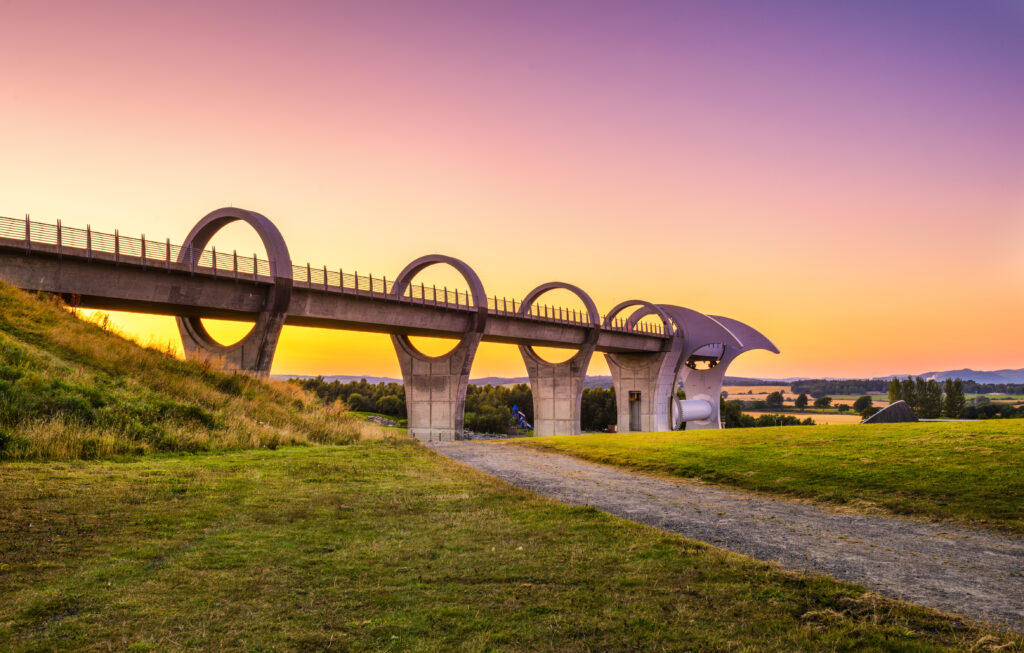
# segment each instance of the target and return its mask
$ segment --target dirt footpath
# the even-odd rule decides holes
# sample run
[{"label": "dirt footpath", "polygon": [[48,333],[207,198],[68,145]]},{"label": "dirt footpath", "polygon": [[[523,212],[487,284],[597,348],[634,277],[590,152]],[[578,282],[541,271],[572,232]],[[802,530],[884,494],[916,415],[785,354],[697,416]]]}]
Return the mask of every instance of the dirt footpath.
[{"label": "dirt footpath", "polygon": [[685,480],[671,480],[499,442],[453,442],[427,445],[441,454],[522,487],[568,504],[591,506],[631,520],[672,531],[709,544],[794,569],[825,574],[874,589],[884,595],[943,610],[1002,623],[1024,632],[1024,539],[939,524],[921,523],[897,518],[843,514],[808,505]]}]

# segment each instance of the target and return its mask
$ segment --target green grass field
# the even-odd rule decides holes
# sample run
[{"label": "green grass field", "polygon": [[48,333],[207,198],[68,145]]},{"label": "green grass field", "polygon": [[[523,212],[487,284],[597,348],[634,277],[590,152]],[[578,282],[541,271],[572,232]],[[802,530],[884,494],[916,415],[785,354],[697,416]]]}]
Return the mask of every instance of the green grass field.
[{"label": "green grass field", "polygon": [[861,510],[880,509],[899,514],[989,526],[1020,533],[1024,531],[1024,420],[992,420],[975,422],[856,425],[735,429],[645,434],[605,434],[517,440],[517,444],[551,449],[596,461],[760,491],[846,505]]},{"label": "green grass field", "polygon": [[338,447],[321,446],[182,455],[148,455],[130,461],[8,462],[0,466],[0,650],[67,650],[541,650],[938,650],[1024,646],[1021,636],[976,628],[932,611],[884,599],[847,584],[789,572],[590,509],[568,507],[515,488],[444,459],[409,441],[382,441]]}]

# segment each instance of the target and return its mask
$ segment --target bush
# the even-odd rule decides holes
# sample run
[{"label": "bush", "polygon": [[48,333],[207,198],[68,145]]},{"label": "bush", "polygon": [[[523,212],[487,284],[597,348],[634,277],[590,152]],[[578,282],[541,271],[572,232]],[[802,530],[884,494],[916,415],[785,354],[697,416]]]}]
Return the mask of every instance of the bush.
[{"label": "bush", "polygon": [[863,395],[856,400],[853,405],[853,409],[859,413],[863,413],[865,410],[873,405],[873,400],[871,396],[867,395]]}]

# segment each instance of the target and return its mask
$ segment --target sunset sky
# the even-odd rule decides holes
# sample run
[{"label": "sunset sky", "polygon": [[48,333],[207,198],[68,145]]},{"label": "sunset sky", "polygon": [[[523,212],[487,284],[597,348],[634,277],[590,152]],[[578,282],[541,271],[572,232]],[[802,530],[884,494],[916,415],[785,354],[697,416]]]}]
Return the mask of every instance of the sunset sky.
[{"label": "sunset sky", "polygon": [[[562,280],[584,287],[603,311],[629,297],[676,304],[745,321],[773,339],[783,354],[749,353],[733,364],[729,374],[748,376],[865,376],[957,368],[1024,368],[1024,0],[811,0],[390,2],[0,2],[0,214],[180,240],[203,214],[227,204],[257,211],[277,222],[296,262],[392,276],[418,255],[444,252],[475,267],[488,293],[518,298],[543,281]],[[288,327],[281,338],[273,373],[400,375],[388,337]],[[118,314],[114,323],[143,342],[178,342],[173,318]],[[478,353],[472,376],[526,374],[515,346],[487,344]],[[258,240],[241,227],[220,234],[216,246],[251,253]],[[595,356],[591,374],[608,373],[602,357]],[[422,280],[453,278],[439,272]]]}]

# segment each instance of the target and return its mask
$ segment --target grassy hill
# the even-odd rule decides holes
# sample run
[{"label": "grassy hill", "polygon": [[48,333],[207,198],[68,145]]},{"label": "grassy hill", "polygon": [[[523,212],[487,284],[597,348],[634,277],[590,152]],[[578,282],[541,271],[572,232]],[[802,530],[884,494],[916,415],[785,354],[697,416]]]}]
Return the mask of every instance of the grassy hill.
[{"label": "grassy hill", "polygon": [[242,374],[225,373],[211,365],[182,361],[155,349],[142,347],[96,324],[78,318],[53,297],[33,295],[0,283],[0,460],[94,458],[121,454],[249,448],[311,443],[347,443],[374,427],[354,417],[316,405],[297,387],[281,382],[264,382]]}]

